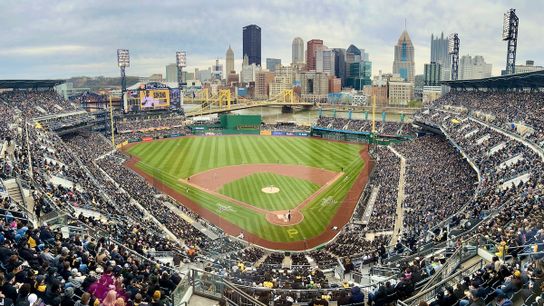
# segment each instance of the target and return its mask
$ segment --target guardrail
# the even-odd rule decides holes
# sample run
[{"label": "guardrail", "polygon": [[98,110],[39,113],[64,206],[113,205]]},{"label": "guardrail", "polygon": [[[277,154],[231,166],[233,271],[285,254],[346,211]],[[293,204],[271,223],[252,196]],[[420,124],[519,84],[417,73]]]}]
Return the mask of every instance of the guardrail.
[{"label": "guardrail", "polygon": [[193,294],[195,294],[217,300],[224,299],[230,305],[246,305],[267,306],[251,296],[236,285],[226,280],[219,275],[196,269],[192,269],[190,273],[190,277],[193,290]]},{"label": "guardrail", "polygon": [[452,286],[462,281],[465,276],[470,276],[476,271],[484,267],[484,260],[480,259],[479,261],[464,269],[455,273],[449,277],[443,280],[431,287],[419,292],[418,294],[403,301],[397,301],[397,305],[405,306],[416,305],[423,301],[428,302],[434,299],[439,291],[443,291],[444,286]]},{"label": "guardrail", "polygon": [[431,277],[419,291],[424,291],[440,281],[447,278],[449,276],[458,268],[461,263],[463,256],[463,248],[458,248],[446,261],[440,270],[434,273]]},{"label": "guardrail", "polygon": [[400,275],[401,271],[399,268],[396,268],[384,266],[375,266],[370,268],[370,274],[373,275],[384,276],[386,277],[395,275]]},{"label": "guardrail", "polygon": [[190,279],[188,275],[184,275],[179,283],[176,287],[172,292],[171,297],[173,306],[178,306],[187,305],[187,301],[185,300],[187,293],[191,287],[192,283],[191,285]]}]

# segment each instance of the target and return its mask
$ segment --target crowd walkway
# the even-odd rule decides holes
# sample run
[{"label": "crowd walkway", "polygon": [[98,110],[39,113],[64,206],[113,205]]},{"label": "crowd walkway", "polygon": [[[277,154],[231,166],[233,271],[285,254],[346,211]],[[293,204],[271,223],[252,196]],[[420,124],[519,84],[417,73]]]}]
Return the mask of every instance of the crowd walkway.
[{"label": "crowd walkway", "polygon": [[404,192],[405,182],[406,163],[406,159],[392,147],[390,146],[388,147],[400,160],[400,171],[398,192],[397,201],[396,215],[392,238],[391,245],[396,245],[398,240],[401,235],[403,227],[403,220],[404,214],[403,203],[405,196]]}]

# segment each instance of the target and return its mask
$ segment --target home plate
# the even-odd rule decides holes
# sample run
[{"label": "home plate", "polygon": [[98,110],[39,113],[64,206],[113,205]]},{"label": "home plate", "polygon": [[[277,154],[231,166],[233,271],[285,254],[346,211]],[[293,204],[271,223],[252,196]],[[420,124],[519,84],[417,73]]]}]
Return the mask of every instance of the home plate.
[{"label": "home plate", "polygon": [[270,194],[278,193],[281,190],[277,187],[269,186],[270,187],[265,187],[260,190],[265,193]]}]

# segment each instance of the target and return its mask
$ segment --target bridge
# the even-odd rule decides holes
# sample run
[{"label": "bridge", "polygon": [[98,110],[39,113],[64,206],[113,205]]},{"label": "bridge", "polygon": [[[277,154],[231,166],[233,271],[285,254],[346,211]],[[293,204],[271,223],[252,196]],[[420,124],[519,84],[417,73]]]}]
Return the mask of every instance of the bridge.
[{"label": "bridge", "polygon": [[231,91],[229,89],[219,90],[218,94],[214,96],[210,96],[207,88],[199,92],[197,97],[192,101],[200,103],[198,107],[185,113],[185,117],[191,117],[222,113],[245,109],[266,106],[299,107],[310,107],[315,105],[311,102],[302,102],[298,96],[294,93],[292,89],[284,90],[277,95],[267,100],[254,100],[237,97],[236,101],[232,101]]}]

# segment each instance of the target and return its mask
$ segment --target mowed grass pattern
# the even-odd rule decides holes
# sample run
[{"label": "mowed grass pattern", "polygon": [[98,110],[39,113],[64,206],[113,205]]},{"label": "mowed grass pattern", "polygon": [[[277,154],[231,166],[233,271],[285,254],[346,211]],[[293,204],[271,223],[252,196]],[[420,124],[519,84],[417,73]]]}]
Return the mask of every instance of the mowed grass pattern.
[{"label": "mowed grass pattern", "polygon": [[359,145],[330,142],[307,138],[260,136],[231,136],[209,137],[211,136],[180,138],[172,140],[141,143],[129,149],[129,153],[138,157],[147,165],[179,178],[186,178],[191,175],[210,169],[232,165],[263,163],[298,164],[311,166],[339,172],[353,161],[361,148]]},{"label": "mowed grass pattern", "polygon": [[[219,192],[232,198],[239,200],[257,207],[273,211],[276,210],[286,210],[294,208],[321,187],[309,181],[291,177],[270,173],[256,173],[227,184],[222,187]],[[261,191],[263,187],[273,186],[279,188],[279,192],[270,194]]]},{"label": "mowed grass pattern", "polygon": [[[154,177],[153,185],[165,185],[183,194],[200,205],[204,209],[211,211],[246,231],[259,236],[266,240],[286,242],[308,239],[320,234],[330,222],[365,164],[359,156],[362,145],[332,142],[308,138],[260,136],[223,136],[221,137],[191,137],[137,144],[129,149],[129,153],[141,159],[137,167]],[[287,164],[298,164],[338,171],[343,167],[345,175],[330,186],[310,203],[302,212],[305,217],[303,221],[293,226],[279,226],[268,223],[264,215],[249,210],[200,190],[182,184],[178,181],[199,172],[218,167],[251,163],[279,163]],[[296,231],[296,235],[291,234]]]}]

